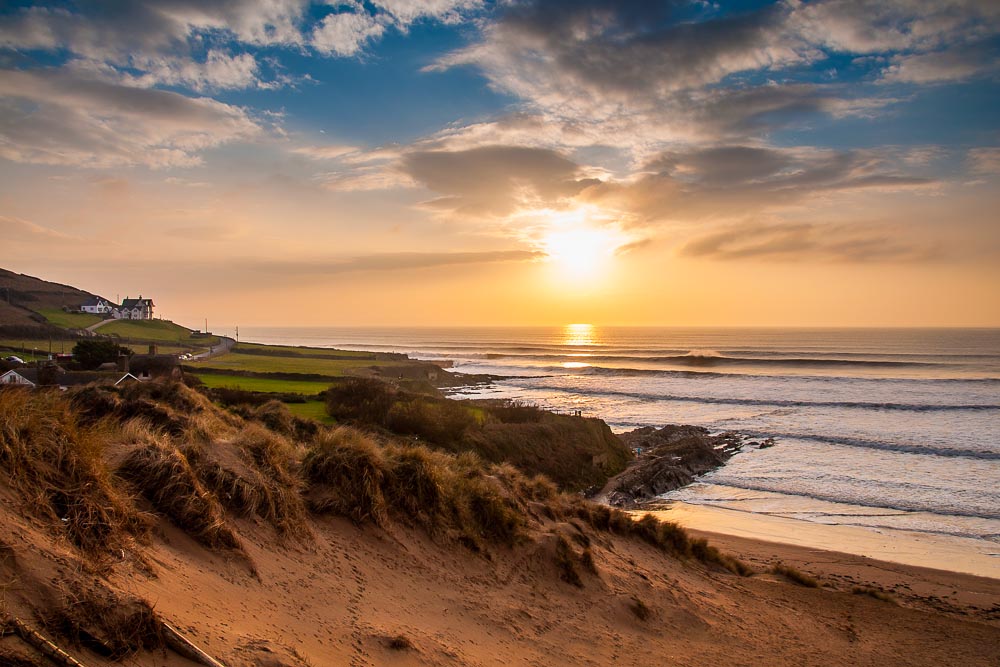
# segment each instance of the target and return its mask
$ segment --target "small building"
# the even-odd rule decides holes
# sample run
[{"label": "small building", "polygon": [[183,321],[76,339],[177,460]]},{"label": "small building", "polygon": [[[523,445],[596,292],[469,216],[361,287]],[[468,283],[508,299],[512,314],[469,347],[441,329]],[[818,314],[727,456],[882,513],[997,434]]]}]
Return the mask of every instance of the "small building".
[{"label": "small building", "polygon": [[34,387],[38,385],[38,376],[37,369],[31,368],[20,368],[20,369],[8,371],[0,376],[0,385],[16,385]]},{"label": "small building", "polygon": [[151,299],[143,299],[140,294],[139,298],[134,299],[126,297],[122,302],[120,306],[116,306],[110,311],[112,316],[116,319],[147,320],[153,319],[153,311],[154,305]]},{"label": "small building", "polygon": [[136,354],[127,358],[128,362],[127,368],[124,369],[142,381],[165,378],[179,379],[183,376],[179,359],[173,354],[157,354]]},{"label": "small building", "polygon": [[98,297],[92,297],[86,301],[80,306],[80,310],[85,313],[103,315],[110,314],[114,311],[115,306],[105,299]]}]

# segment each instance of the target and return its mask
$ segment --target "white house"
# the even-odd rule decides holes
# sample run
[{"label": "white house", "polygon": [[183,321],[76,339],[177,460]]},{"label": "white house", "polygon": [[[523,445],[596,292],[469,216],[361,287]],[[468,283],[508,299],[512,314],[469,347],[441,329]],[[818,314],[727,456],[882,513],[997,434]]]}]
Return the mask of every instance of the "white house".
[{"label": "white house", "polygon": [[102,315],[111,313],[114,307],[110,302],[100,297],[93,297],[81,305],[80,310],[85,313],[98,314]]},{"label": "white house", "polygon": [[10,370],[0,376],[0,385],[17,385],[33,387],[37,385],[37,371],[34,369],[22,369],[20,370]]},{"label": "white house", "polygon": [[123,300],[121,305],[115,307],[110,311],[113,317],[117,319],[130,319],[137,320],[144,319],[146,320],[153,319],[153,309],[154,305],[151,299],[143,299],[140,294],[139,298],[133,299],[127,297]]}]

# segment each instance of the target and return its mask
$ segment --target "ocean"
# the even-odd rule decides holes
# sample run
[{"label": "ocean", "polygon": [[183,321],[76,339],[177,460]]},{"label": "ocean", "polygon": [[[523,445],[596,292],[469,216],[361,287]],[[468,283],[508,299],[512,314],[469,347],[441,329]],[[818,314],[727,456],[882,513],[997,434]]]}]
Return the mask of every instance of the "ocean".
[{"label": "ocean", "polygon": [[702,425],[714,431],[736,431],[755,438],[774,437],[777,446],[763,449],[750,448],[687,487],[665,497],[683,503],[831,525],[853,525],[885,534],[903,530],[977,542],[981,552],[1000,557],[1000,329],[773,329],[626,328],[577,325],[544,328],[282,329],[244,329],[243,339],[261,342],[404,352],[417,359],[453,362],[452,371],[506,376],[492,385],[458,388],[451,395],[460,398],[513,398],[561,412],[577,411],[604,419],[617,433],[640,426],[678,423]]}]

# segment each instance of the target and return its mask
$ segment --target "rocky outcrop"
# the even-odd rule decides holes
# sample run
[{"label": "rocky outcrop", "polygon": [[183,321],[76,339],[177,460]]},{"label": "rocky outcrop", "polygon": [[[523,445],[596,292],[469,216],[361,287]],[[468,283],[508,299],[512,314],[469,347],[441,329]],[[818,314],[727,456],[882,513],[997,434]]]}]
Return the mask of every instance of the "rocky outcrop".
[{"label": "rocky outcrop", "polygon": [[684,425],[669,425],[662,428],[643,427],[619,436],[628,447],[638,454],[636,458],[626,470],[610,480],[596,499],[617,507],[634,508],[658,496],[691,483],[697,477],[722,465],[746,444],[743,436],[733,433],[713,435],[703,427]]}]

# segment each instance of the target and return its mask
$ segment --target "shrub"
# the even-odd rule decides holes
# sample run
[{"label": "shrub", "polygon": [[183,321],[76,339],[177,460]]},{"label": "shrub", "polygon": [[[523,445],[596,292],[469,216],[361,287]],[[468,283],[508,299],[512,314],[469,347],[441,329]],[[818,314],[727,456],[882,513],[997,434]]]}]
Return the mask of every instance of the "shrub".
[{"label": "shrub", "polygon": [[351,378],[342,383],[331,386],[326,392],[326,402],[328,414],[338,420],[352,420],[384,427],[390,409],[395,401],[396,391],[389,385],[379,380],[364,378]]},{"label": "shrub", "polygon": [[545,412],[536,406],[512,399],[505,399],[486,407],[486,411],[498,421],[502,423],[536,423],[541,421]]},{"label": "shrub", "polygon": [[385,426],[396,433],[404,435],[413,435],[438,445],[453,445],[461,442],[467,429],[475,425],[475,418],[463,404],[447,400],[413,399],[395,403],[388,411],[385,421]]},{"label": "shrub", "polygon": [[73,360],[85,370],[92,370],[98,368],[102,363],[115,362],[121,356],[132,356],[133,352],[130,348],[120,345],[111,340],[91,339],[85,339],[77,342],[72,350]]}]

